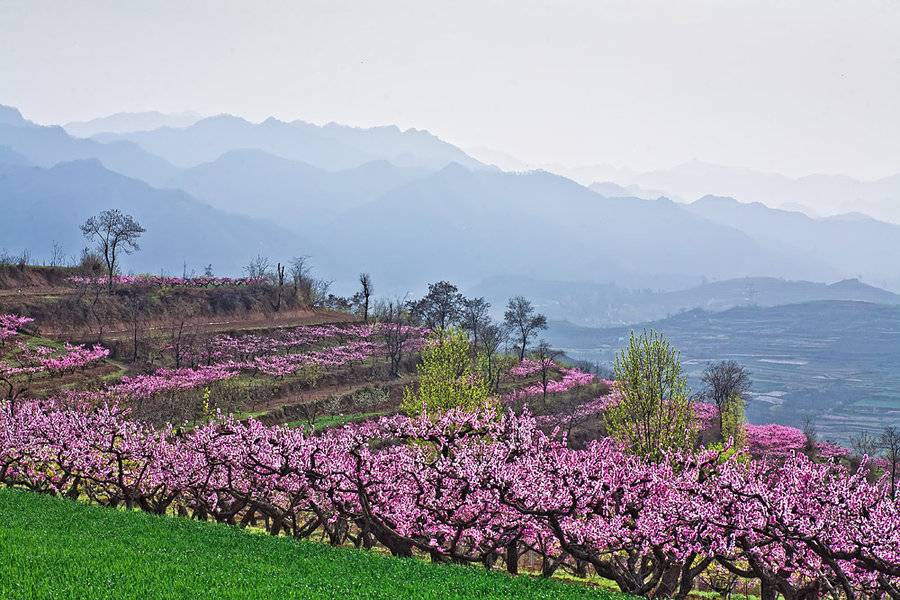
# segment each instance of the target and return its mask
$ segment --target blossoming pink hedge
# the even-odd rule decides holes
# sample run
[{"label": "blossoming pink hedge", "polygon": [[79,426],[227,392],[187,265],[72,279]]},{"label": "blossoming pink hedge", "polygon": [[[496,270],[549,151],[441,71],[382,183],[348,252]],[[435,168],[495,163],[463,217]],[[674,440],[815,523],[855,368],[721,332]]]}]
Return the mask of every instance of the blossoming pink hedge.
[{"label": "blossoming pink hedge", "polygon": [[18,405],[0,404],[0,483],[40,492],[85,497],[98,504],[180,514],[232,524],[254,524],[300,538],[321,533],[333,544],[378,545],[400,557],[423,551],[436,559],[489,564],[504,554],[512,565],[523,551],[529,550],[541,558],[545,575],[578,559],[629,593],[684,598],[704,570],[714,566],[760,582],[762,598],[812,598],[833,592],[849,598],[889,596],[900,586],[900,505],[890,498],[885,481],[869,482],[866,464],[854,473],[832,462],[818,464],[797,453],[779,461],[743,460],[709,451],[671,457],[662,464],[651,464],[623,452],[610,440],[593,441],[584,449],[569,448],[564,437],[543,432],[530,415],[450,412],[436,421],[399,416],[309,435],[300,430],[225,419],[179,435],[131,421],[116,405],[60,405],[47,401],[29,401]]}]

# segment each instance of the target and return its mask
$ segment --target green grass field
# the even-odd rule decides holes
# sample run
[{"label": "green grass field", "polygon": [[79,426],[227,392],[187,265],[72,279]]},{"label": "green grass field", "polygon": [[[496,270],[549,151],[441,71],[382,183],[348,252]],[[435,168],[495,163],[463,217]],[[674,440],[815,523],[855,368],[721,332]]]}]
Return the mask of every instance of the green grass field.
[{"label": "green grass field", "polygon": [[232,527],[194,522],[186,519],[103,508],[9,489],[0,489],[0,598],[89,598],[93,599],[212,598],[474,598],[621,599],[628,598],[575,584],[488,572],[478,567],[435,565],[415,559],[397,559],[372,552],[333,548],[325,545],[251,533]]}]

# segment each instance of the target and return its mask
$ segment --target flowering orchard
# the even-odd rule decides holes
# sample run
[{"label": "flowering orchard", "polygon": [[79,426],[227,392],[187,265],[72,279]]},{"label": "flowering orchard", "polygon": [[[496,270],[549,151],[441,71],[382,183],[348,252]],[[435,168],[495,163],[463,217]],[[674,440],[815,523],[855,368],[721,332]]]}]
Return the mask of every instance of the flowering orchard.
[{"label": "flowering orchard", "polygon": [[798,453],[781,461],[745,460],[711,451],[671,456],[655,465],[625,453],[609,440],[596,440],[584,449],[571,449],[562,435],[542,431],[530,414],[449,411],[437,419],[397,416],[309,435],[302,430],[223,420],[177,436],[168,428],[157,430],[131,420],[113,404],[63,406],[51,401],[26,401],[13,413],[5,404],[0,411],[0,482],[40,492],[87,498],[102,505],[138,508],[159,514],[170,512],[226,523],[263,526],[271,533],[305,537],[322,534],[331,543],[383,548],[397,556],[430,555],[432,559],[493,565],[502,560],[514,572],[523,553],[539,558],[545,576],[560,569],[583,572],[587,566],[628,592],[658,597],[686,597],[702,573],[714,566],[757,583],[763,598],[864,597],[897,597],[900,575],[900,504],[890,498],[885,482],[869,482],[866,464],[854,473],[832,462],[817,463]]},{"label": "flowering orchard", "polygon": [[20,329],[32,321],[30,318],[13,315],[0,315],[0,384],[6,400],[11,404],[27,392],[35,381],[53,378],[82,369],[101,361],[109,355],[109,350],[100,346],[89,347],[65,343],[62,349],[44,345],[32,345],[17,339]]},{"label": "flowering orchard", "polygon": [[[285,377],[309,366],[332,367],[365,360],[384,352],[377,325],[327,325],[279,330],[265,335],[218,336],[212,340],[209,364],[124,377],[101,391],[0,402],[0,484],[92,501],[98,504],[262,528],[275,535],[323,538],[334,544],[383,549],[397,556],[427,555],[436,561],[475,563],[517,572],[524,556],[547,577],[562,570],[583,576],[591,571],[613,581],[625,592],[647,596],[684,598],[712,571],[751,582],[763,600],[822,597],[900,598],[900,505],[868,460],[854,471],[837,461],[846,451],[826,443],[811,451],[801,430],[776,425],[746,426],[748,451],[720,448],[668,454],[653,463],[628,453],[612,439],[593,439],[576,448],[562,431],[570,421],[601,416],[624,398],[618,384],[554,364],[554,378],[533,385],[533,376],[547,369],[524,362],[511,375],[515,388],[502,399],[510,401],[603,388],[610,392],[577,405],[564,415],[538,417],[501,408],[452,409],[426,417],[400,415],[319,431],[217,417],[186,431],[154,426],[133,416],[128,400],[180,393],[242,376]],[[107,356],[104,348],[30,346],[15,337],[27,318],[0,317],[5,370],[17,381],[80,369]],[[695,402],[694,416],[701,431],[716,422],[716,406]],[[408,350],[422,349],[427,331],[409,329]]]}]

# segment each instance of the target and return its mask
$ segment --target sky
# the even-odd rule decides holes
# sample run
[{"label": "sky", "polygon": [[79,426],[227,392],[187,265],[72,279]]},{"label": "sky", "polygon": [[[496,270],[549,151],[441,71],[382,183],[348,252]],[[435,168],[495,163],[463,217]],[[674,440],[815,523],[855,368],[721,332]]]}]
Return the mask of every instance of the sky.
[{"label": "sky", "polygon": [[126,111],[231,113],[259,122],[267,117],[367,126],[388,124],[425,129],[462,147],[481,146],[502,151],[533,164],[608,164],[642,170],[662,168],[693,159],[798,176],[813,173],[842,173],[868,180],[900,173],[900,0],[672,1],[416,1],[228,2],[0,0],[0,104],[14,105],[37,123],[59,123]]}]

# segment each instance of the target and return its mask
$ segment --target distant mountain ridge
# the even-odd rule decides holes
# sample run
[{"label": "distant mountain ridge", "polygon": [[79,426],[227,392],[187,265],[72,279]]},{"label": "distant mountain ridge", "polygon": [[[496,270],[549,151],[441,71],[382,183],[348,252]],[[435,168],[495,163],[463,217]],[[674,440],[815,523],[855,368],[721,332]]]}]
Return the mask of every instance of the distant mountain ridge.
[{"label": "distant mountain ridge", "polygon": [[214,161],[227,152],[239,149],[257,149],[287,159],[303,162],[325,170],[339,170],[351,168],[376,160],[386,160],[398,166],[412,167],[441,168],[454,161],[472,168],[486,168],[483,164],[470,157],[458,148],[422,130],[409,129],[404,131],[395,126],[356,128],[332,123],[322,126],[300,121],[285,122],[271,117],[260,123],[252,123],[239,117],[220,115],[203,119],[188,127],[178,129],[166,127],[150,131],[115,134],[100,134],[94,139],[105,142],[127,140],[183,168],[187,168]]},{"label": "distant mountain ridge", "polygon": [[890,289],[900,289],[900,274],[896,267],[900,262],[900,225],[885,223],[863,215],[845,215],[815,219],[799,212],[772,209],[760,203],[741,203],[732,198],[706,196],[686,206],[687,210],[721,224],[739,228],[758,242],[768,247],[781,248],[788,254],[817,256],[843,273],[861,277],[868,282]]},{"label": "distant mountain ridge", "polygon": [[39,166],[50,167],[61,162],[89,159],[96,159],[109,169],[154,184],[161,184],[175,175],[177,169],[167,161],[144,150],[131,142],[121,141],[107,143],[72,137],[60,126],[41,126],[25,119],[18,110],[11,107],[0,106],[0,146],[5,146],[23,156],[31,163]]},{"label": "distant mountain ridge", "polygon": [[184,128],[191,125],[203,118],[199,113],[188,111],[176,113],[162,113],[158,111],[146,111],[142,112],[121,112],[84,121],[75,121],[64,124],[63,128],[73,136],[85,138],[102,133],[123,133],[152,130],[162,127]]},{"label": "distant mountain ridge", "polygon": [[622,186],[635,185],[645,188],[664,190],[667,196],[677,200],[690,201],[707,195],[730,196],[744,202],[762,202],[771,207],[801,208],[812,215],[832,215],[850,212],[861,212],[881,220],[900,224],[900,174],[871,181],[863,181],[844,175],[828,175],[818,174],[795,178],[775,173],[766,173],[744,168],[721,166],[697,160],[693,160],[670,168],[638,173],[626,170],[614,171],[605,167],[561,170],[587,185],[597,181],[611,181]]},{"label": "distant mountain ridge", "polygon": [[863,283],[855,279],[848,279],[829,284],[806,281],[796,281],[767,277],[750,277],[711,282],[675,291],[657,291],[649,289],[629,289],[610,283],[601,283],[543,280],[511,275],[491,277],[466,290],[468,295],[485,297],[501,310],[506,298],[520,293],[532,300],[538,310],[552,319],[566,320],[583,327],[613,327],[661,319],[694,309],[718,312],[741,306],[766,307],[814,301],[834,300],[839,301],[859,301],[900,306],[900,295]]}]

